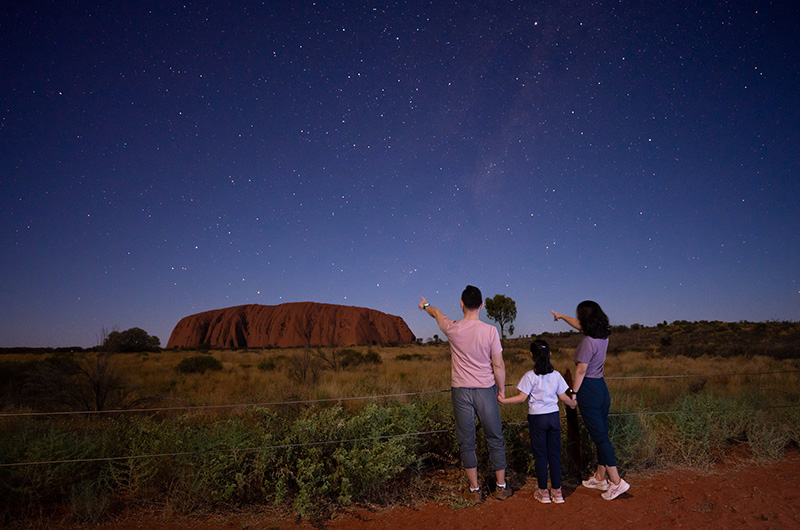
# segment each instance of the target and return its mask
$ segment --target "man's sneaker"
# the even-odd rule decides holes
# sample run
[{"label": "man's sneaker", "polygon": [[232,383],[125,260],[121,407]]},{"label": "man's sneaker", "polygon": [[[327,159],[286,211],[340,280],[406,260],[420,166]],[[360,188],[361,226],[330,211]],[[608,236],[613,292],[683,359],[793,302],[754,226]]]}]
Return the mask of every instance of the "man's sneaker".
[{"label": "man's sneaker", "polygon": [[620,482],[616,485],[612,483],[608,489],[601,496],[606,500],[612,500],[616,498],[620,495],[628,490],[631,486],[624,480],[620,478]]},{"label": "man's sneaker", "polygon": [[513,496],[513,491],[508,487],[500,487],[498,486],[495,491],[494,496],[498,500],[505,500]]},{"label": "man's sneaker", "polygon": [[468,502],[472,504],[479,504],[483,503],[485,499],[481,490],[472,491],[468,488],[467,490],[462,493],[462,498]]},{"label": "man's sneaker", "polygon": [[610,485],[607,479],[600,481],[596,479],[593,474],[588,480],[581,481],[583,486],[589,488],[598,489],[604,491],[608,490]]}]

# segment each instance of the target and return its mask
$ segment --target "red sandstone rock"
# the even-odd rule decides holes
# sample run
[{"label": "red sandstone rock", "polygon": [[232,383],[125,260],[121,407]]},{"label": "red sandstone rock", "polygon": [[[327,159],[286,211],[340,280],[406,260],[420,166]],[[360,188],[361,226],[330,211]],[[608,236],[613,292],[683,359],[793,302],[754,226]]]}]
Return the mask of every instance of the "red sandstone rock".
[{"label": "red sandstone rock", "polygon": [[400,317],[365,308],[308,302],[282,304],[274,306],[246,305],[213,310],[184,317],[175,327],[168,341],[167,348],[180,347],[197,347],[204,343],[217,348],[250,347],[295,347],[309,345],[329,346],[386,344],[391,342],[410,343],[416,339],[408,326]]}]

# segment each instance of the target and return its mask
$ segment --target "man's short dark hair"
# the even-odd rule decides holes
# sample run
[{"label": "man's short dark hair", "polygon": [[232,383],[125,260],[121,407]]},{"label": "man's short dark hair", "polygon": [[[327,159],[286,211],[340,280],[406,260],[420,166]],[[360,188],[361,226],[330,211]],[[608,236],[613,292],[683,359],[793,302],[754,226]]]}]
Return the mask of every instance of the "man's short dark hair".
[{"label": "man's short dark hair", "polygon": [[471,285],[468,285],[462,293],[461,300],[466,308],[472,310],[479,309],[483,301],[482,294],[479,288]]}]

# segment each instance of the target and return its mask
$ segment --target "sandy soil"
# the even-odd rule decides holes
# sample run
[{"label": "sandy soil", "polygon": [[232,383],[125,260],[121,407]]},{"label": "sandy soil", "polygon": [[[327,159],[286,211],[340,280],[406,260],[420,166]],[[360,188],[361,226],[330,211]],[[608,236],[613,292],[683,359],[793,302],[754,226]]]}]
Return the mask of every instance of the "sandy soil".
[{"label": "sandy soil", "polygon": [[[707,471],[679,470],[649,474],[628,474],[627,479],[631,484],[630,491],[614,501],[603,501],[599,491],[565,486],[566,503],[543,505],[534,500],[535,480],[528,480],[511,499],[500,501],[489,498],[485,504],[468,507],[455,507],[453,502],[432,500],[419,506],[370,509],[357,507],[323,524],[328,530],[393,529],[481,529],[564,528],[575,529],[595,527],[634,528],[709,528],[729,529],[800,528],[800,452],[792,451],[781,461],[754,465],[741,456],[732,455],[728,461]],[[207,530],[230,529],[312,530],[311,522],[267,513],[171,514],[142,510],[117,513],[106,523],[92,528],[107,530],[153,529],[158,530]],[[55,524],[53,528],[80,528]]]}]

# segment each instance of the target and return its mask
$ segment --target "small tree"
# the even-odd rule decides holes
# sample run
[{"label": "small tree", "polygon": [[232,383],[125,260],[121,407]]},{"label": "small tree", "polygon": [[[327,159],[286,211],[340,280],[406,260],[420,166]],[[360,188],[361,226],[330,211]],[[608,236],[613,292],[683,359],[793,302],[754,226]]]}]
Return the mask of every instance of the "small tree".
[{"label": "small tree", "polygon": [[23,402],[29,405],[47,410],[103,410],[134,407],[147,400],[137,397],[139,390],[130,384],[125,373],[116,367],[113,356],[107,353],[100,353],[95,355],[88,355],[75,361],[70,358],[51,358],[37,366],[25,382],[22,394]]},{"label": "small tree", "polygon": [[500,327],[501,338],[505,339],[505,328],[506,324],[510,324],[515,320],[517,312],[515,302],[510,298],[504,295],[499,294],[485,300],[485,306],[488,317],[498,323]]},{"label": "small tree", "polygon": [[101,350],[107,352],[119,353],[140,352],[156,352],[160,351],[160,341],[158,337],[149,335],[141,328],[135,327],[121,332],[113,331],[106,337],[101,346]]}]

